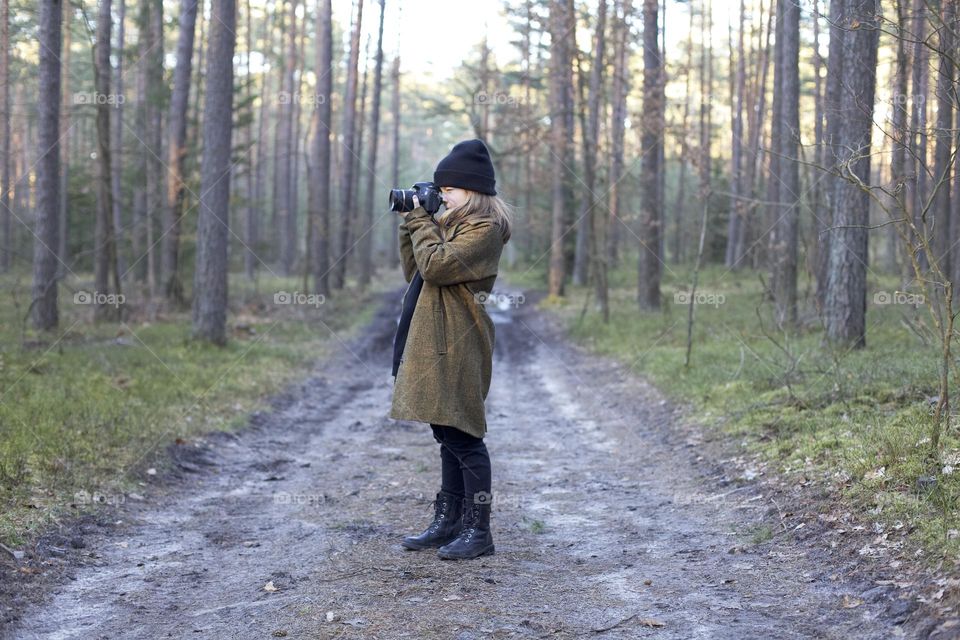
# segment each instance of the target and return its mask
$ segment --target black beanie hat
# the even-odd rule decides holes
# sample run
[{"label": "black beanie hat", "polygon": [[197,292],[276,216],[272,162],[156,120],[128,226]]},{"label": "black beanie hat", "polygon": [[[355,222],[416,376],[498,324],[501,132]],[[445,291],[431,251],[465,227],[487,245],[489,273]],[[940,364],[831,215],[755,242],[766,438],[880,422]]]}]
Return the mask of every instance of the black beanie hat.
[{"label": "black beanie hat", "polygon": [[480,139],[473,139],[457,143],[452,149],[450,153],[439,162],[436,168],[433,181],[437,187],[454,187],[470,190],[489,195],[496,195],[494,170],[487,147]]}]

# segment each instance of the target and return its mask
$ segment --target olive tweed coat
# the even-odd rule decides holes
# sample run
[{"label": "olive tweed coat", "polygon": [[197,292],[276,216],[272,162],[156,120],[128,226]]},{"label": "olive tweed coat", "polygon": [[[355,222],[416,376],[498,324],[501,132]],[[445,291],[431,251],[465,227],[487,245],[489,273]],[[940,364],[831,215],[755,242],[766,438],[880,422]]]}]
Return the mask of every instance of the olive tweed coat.
[{"label": "olive tweed coat", "polygon": [[399,227],[399,241],[403,272],[408,284],[419,269],[424,282],[414,311],[394,386],[390,418],[417,421],[455,427],[478,438],[484,436],[487,429],[484,404],[490,385],[495,334],[493,323],[477,294],[491,291],[497,275],[503,243],[499,225],[489,219],[467,220],[445,230],[421,206],[406,215]]}]

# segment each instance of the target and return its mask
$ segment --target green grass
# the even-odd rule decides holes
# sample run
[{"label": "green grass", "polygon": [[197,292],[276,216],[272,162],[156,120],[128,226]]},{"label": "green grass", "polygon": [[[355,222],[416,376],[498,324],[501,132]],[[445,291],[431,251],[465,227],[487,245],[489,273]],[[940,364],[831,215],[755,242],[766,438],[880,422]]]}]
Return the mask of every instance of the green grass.
[{"label": "green grass", "polygon": [[[758,274],[748,270],[733,274],[718,266],[701,270],[698,291],[715,295],[706,304],[696,304],[690,368],[684,368],[688,305],[675,303],[674,292],[688,290],[692,269],[670,265],[661,284],[664,302],[659,312],[639,312],[635,300],[635,266],[627,265],[611,274],[610,323],[604,323],[585,287],[571,287],[562,298],[544,298],[539,306],[562,317],[572,338],[596,352],[616,358],[650,380],[673,401],[691,404],[700,422],[718,427],[794,481],[815,478],[840,499],[837,508],[855,512],[890,531],[910,530],[909,542],[932,564],[942,558],[959,561],[960,443],[955,414],[942,436],[938,458],[930,457],[931,406],[927,398],[938,395],[937,342],[923,340],[906,325],[931,327],[928,310],[900,304],[875,305],[874,292],[897,290],[897,280],[870,275],[866,350],[831,349],[822,345],[823,331],[809,305],[802,307],[800,328],[787,334],[776,329],[769,302],[763,302]],[[501,272],[501,282],[523,287],[545,288],[542,267]],[[802,283],[801,293],[812,299],[808,284]],[[952,379],[952,393],[960,391]]]},{"label": "green grass", "polygon": [[125,493],[138,490],[138,479],[148,467],[163,468],[165,445],[178,438],[187,440],[207,431],[235,429],[245,423],[248,412],[263,407],[266,397],[306,374],[313,363],[372,317],[377,293],[403,283],[398,274],[379,279],[366,293],[358,293],[350,281],[346,290],[327,298],[319,307],[274,304],[274,292],[300,290],[294,279],[262,278],[255,288],[239,275],[231,278],[231,308],[228,317],[229,343],[221,348],[190,339],[190,310],[148,318],[144,305],[130,303],[127,322],[93,324],[91,306],[73,304],[73,291],[81,285],[62,287],[60,329],[45,335],[22,330],[25,298],[25,276],[0,281],[0,359],[0,540],[11,547],[25,543],[42,528],[64,516],[92,508],[83,493],[101,495],[106,502],[123,501]]}]

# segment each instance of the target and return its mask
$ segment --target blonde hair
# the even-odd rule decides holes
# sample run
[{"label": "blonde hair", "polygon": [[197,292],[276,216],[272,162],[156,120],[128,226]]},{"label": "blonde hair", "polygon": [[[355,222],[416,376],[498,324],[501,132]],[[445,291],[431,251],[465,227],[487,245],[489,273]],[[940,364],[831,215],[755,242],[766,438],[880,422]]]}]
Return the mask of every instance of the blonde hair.
[{"label": "blonde hair", "polygon": [[510,239],[512,227],[513,207],[498,196],[493,196],[465,189],[466,198],[463,204],[457,207],[447,209],[437,218],[437,222],[444,228],[449,229],[461,222],[468,221],[491,220],[500,227],[502,240],[505,245]]}]

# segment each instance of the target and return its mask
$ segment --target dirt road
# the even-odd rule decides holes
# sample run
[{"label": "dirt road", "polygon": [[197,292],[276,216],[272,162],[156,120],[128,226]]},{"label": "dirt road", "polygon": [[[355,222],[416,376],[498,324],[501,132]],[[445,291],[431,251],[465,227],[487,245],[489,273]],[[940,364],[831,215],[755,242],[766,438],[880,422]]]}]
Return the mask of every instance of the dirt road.
[{"label": "dirt road", "polygon": [[657,391],[617,366],[565,343],[560,330],[530,304],[494,313],[497,329],[493,384],[488,401],[488,443],[493,463],[495,555],[468,562],[440,561],[433,552],[406,552],[397,544],[403,535],[419,532],[428,521],[439,477],[439,449],[424,423],[398,423],[386,417],[391,398],[390,345],[400,303],[393,293],[367,331],[276,403],[273,411],[253,416],[247,430],[172,447],[185,477],[165,479],[141,501],[128,500],[120,507],[123,524],[85,539],[84,566],[10,635],[17,638],[527,638],[845,638],[892,638],[901,634],[886,622],[882,600],[844,607],[872,586],[827,579],[832,568],[779,541],[752,542],[771,505],[748,486],[729,481],[692,430],[682,427],[682,413],[663,401]]}]

